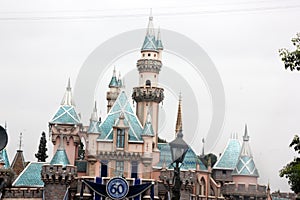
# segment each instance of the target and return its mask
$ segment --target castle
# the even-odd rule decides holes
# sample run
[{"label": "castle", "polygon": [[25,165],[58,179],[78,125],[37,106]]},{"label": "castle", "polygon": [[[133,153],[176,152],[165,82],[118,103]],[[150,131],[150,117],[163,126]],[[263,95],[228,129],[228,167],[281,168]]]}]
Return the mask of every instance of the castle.
[{"label": "castle", "polygon": [[[137,62],[139,84],[134,88],[131,96],[137,106],[135,111],[129,103],[130,99],[125,92],[121,78],[117,78],[115,68],[111,78],[106,95],[107,103],[107,114],[103,119],[99,118],[96,101],[92,112],[89,125],[83,125],[77,112],[72,95],[70,79],[60,106],[49,123],[49,132],[53,146],[54,155],[49,163],[41,162],[35,162],[25,163],[21,150],[18,151],[14,160],[10,166],[5,150],[1,151],[0,188],[2,199],[22,199],[26,198],[35,199],[98,199],[103,198],[94,192],[91,188],[83,186],[83,179],[106,185],[112,177],[124,177],[129,185],[137,185],[143,183],[149,183],[154,184],[154,195],[149,189],[132,199],[152,199],[152,195],[157,199],[168,199],[171,195],[169,191],[174,186],[173,177],[173,169],[169,144],[159,138],[158,126],[159,104],[164,100],[164,90],[159,84],[159,74],[162,67],[162,55],[164,49],[159,30],[156,35],[153,25],[153,17],[150,15],[146,35],[140,53],[140,58]],[[267,199],[267,188],[257,183],[258,174],[249,145],[249,136],[246,126],[242,148],[236,137],[231,138],[223,153],[216,163],[212,168],[210,160],[206,166],[190,146],[181,167],[181,199]],[[183,135],[181,98],[179,98],[176,124],[174,121],[176,135]]]}]

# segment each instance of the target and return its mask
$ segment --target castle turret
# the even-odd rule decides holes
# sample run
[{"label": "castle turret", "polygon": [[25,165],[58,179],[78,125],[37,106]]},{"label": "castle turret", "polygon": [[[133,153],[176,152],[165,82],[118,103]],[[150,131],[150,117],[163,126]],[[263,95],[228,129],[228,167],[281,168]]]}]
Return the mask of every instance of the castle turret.
[{"label": "castle turret", "polygon": [[75,109],[75,105],[72,97],[72,93],[69,79],[65,94],[63,98],[60,106],[58,110],[52,119],[49,123],[49,133],[52,138],[52,142],[54,145],[54,154],[55,154],[61,143],[64,147],[67,155],[71,165],[74,165],[76,159],[78,154],[78,146],[80,142],[79,132],[81,127],[80,118]]},{"label": "castle turret", "polygon": [[233,178],[233,182],[243,182],[247,184],[257,184],[257,179],[259,176],[256,166],[255,166],[252,154],[249,143],[249,137],[247,127],[247,125],[245,125],[245,132],[243,138],[243,142],[240,154],[235,168],[232,173]]},{"label": "castle turret", "polygon": [[152,118],[152,124],[154,132],[153,142],[155,149],[157,149],[158,131],[158,121],[159,107],[159,103],[163,101],[164,97],[164,89],[158,86],[158,77],[162,66],[161,57],[162,52],[163,48],[162,43],[160,37],[160,33],[158,33],[158,41],[155,36],[155,32],[153,26],[153,18],[150,14],[148,26],[143,44],[141,50],[141,58],[137,62],[137,68],[139,72],[139,86],[134,88],[133,87],[133,92],[132,97],[136,104],[136,113],[142,125],[146,123],[147,117],[148,109]]},{"label": "castle turret", "polygon": [[108,91],[106,96],[107,102],[107,113],[108,113],[116,100],[120,92],[120,87],[122,84],[122,82],[119,76],[119,81],[116,76],[116,72],[115,68],[114,68],[112,77],[109,84],[109,91]]}]

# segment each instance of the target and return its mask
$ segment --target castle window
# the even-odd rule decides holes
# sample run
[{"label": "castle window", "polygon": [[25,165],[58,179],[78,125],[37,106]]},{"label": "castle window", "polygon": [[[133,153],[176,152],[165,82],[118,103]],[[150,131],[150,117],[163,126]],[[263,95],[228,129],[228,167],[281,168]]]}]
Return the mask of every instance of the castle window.
[{"label": "castle window", "polygon": [[116,142],[117,148],[124,148],[125,138],[125,130],[123,129],[117,129],[117,138]]},{"label": "castle window", "polygon": [[152,56],[150,55],[152,54],[148,53],[148,57]]},{"label": "castle window", "polygon": [[145,57],[145,54],[143,52],[142,56]]},{"label": "castle window", "polygon": [[146,86],[151,86],[151,81],[150,80],[146,80]]},{"label": "castle window", "polygon": [[102,178],[103,177],[107,177],[108,176],[107,171],[107,167],[108,161],[106,160],[102,160],[101,163],[101,174],[100,172]]},{"label": "castle window", "polygon": [[132,161],[131,164],[131,178],[137,178],[138,172],[138,162],[136,161]]},{"label": "castle window", "polygon": [[124,166],[124,161],[116,161],[115,172],[115,176],[123,176]]},{"label": "castle window", "polygon": [[156,57],[156,54],[154,54],[154,57]]}]

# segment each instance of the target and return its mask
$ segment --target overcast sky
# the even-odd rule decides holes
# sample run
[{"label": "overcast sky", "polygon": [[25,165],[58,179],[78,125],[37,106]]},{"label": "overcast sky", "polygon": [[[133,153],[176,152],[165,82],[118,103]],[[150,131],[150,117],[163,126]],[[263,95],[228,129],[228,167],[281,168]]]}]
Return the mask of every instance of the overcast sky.
[{"label": "overcast sky", "polygon": [[[237,132],[241,140],[245,123],[248,124],[251,146],[260,176],[259,183],[264,184],[270,183],[272,190],[288,191],[289,187],[286,180],[278,177],[278,171],[296,155],[288,146],[294,136],[300,130],[300,97],[299,93],[300,73],[285,71],[278,55],[278,49],[283,47],[292,48],[290,40],[299,30],[300,4],[297,0],[278,1],[274,0],[224,1],[90,1],[39,1],[30,0],[21,2],[13,1],[0,1],[0,67],[1,71],[0,88],[1,93],[0,104],[0,124],[4,126],[4,122],[7,121],[9,138],[8,151],[11,162],[19,143],[19,133],[23,132],[23,142],[22,147],[26,160],[35,160],[34,155],[37,151],[41,132],[45,131],[48,136],[48,122],[54,115],[63,96],[68,78],[70,77],[73,87],[84,62],[97,47],[110,38],[124,32],[147,27],[149,8],[153,9],[154,25],[183,34],[202,47],[213,62],[219,73],[225,90],[226,102],[226,115],[223,127],[216,145],[211,151],[217,155],[222,152],[231,134]],[[201,136],[206,136],[212,112],[204,107],[211,107],[208,93],[203,92],[203,110],[201,114],[203,124]],[[99,77],[99,94],[95,94],[95,98],[99,104],[101,115],[105,116],[106,101],[104,97],[106,92],[103,80]],[[135,63],[139,56],[139,52],[133,52],[115,61],[118,67],[123,61],[135,69]],[[172,106],[164,105],[164,111],[170,115],[176,114],[176,97],[171,97],[168,102],[172,102]],[[190,142],[197,154],[201,154],[200,136]],[[195,90],[205,90],[205,84],[201,83],[188,83]],[[171,55],[166,55],[163,61],[172,69]],[[184,115],[184,126],[189,126],[190,117]],[[183,112],[191,106],[183,102]],[[89,116],[83,114],[83,121],[87,123]],[[52,155],[52,145],[48,141],[50,155]],[[174,137],[164,133],[166,138]],[[170,121],[175,124],[175,116]],[[123,68],[125,74],[129,71]],[[183,90],[183,99],[190,97],[184,96]],[[131,91],[130,85],[126,88]],[[174,134],[172,129],[169,134]]]}]

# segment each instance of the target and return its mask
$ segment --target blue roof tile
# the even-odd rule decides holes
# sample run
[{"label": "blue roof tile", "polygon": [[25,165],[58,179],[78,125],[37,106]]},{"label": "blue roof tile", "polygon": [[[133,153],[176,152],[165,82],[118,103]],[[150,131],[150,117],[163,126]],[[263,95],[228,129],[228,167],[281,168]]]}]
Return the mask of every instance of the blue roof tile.
[{"label": "blue roof tile", "polygon": [[235,167],[237,163],[239,156],[241,148],[240,141],[239,143],[238,139],[233,139],[231,138],[228,142],[226,147],[220,158],[219,158],[217,162],[214,166],[213,169],[229,169],[233,170]]},{"label": "blue roof tile", "polygon": [[52,165],[57,164],[65,166],[69,164],[70,164],[69,160],[66,153],[65,149],[61,148],[58,148],[50,163]]},{"label": "blue roof tile", "polygon": [[[171,152],[170,147],[168,143],[160,143],[158,144],[158,148],[160,151],[160,155],[159,162],[155,167],[161,168],[164,166],[169,169],[173,169],[174,167],[171,166],[172,160]],[[183,164],[181,167],[181,169],[190,170],[196,170],[196,166],[198,162],[201,170],[207,170],[207,169],[192,149],[191,147],[190,147],[187,152],[184,159]]]},{"label": "blue roof tile", "polygon": [[72,105],[61,105],[58,110],[54,116],[51,121],[51,123],[62,124],[78,124],[80,123],[80,119],[78,115],[75,110],[74,106]]},{"label": "blue roof tile", "polygon": [[99,137],[98,136],[98,140],[112,140],[113,138],[113,126],[118,122],[121,112],[124,113],[124,120],[128,125],[129,129],[128,134],[129,132],[129,141],[142,141],[141,135],[143,130],[143,128],[140,123],[136,115],[131,107],[127,97],[124,91],[121,91],[121,92],[106,117],[100,125],[99,128],[101,133]]},{"label": "blue roof tile", "polygon": [[43,181],[41,179],[41,170],[43,165],[47,163],[43,162],[30,162],[23,171],[17,178],[14,182],[13,185],[14,186],[20,186],[43,187],[44,185]]},{"label": "blue roof tile", "polygon": [[100,121],[95,121],[91,120],[90,123],[87,133],[96,133],[100,134],[100,130],[99,125],[100,125]]},{"label": "blue roof tile", "polygon": [[0,162],[4,162],[4,167],[5,169],[10,168],[10,165],[6,149],[4,149],[0,151]]}]

